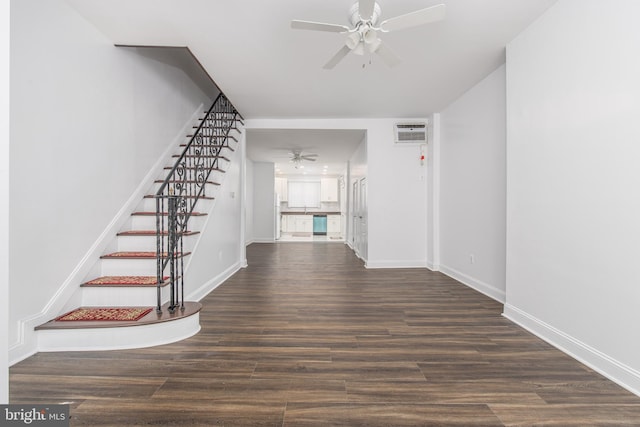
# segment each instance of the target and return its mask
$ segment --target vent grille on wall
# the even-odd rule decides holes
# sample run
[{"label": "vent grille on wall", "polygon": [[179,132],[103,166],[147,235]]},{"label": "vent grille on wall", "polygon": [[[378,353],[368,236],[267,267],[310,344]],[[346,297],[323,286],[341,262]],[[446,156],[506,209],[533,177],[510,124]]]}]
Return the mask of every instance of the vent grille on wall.
[{"label": "vent grille on wall", "polygon": [[427,124],[424,122],[414,122],[412,123],[399,123],[395,124],[395,142],[401,144],[405,143],[414,144],[427,144]]}]

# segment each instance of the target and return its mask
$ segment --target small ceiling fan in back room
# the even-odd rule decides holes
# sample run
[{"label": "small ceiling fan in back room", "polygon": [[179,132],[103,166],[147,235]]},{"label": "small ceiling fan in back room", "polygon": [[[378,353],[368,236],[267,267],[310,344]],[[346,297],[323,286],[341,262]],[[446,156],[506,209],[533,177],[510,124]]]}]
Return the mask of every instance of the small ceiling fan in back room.
[{"label": "small ceiling fan in back room", "polygon": [[295,164],[294,165],[296,169],[298,169],[302,162],[305,161],[316,161],[316,157],[318,157],[318,154],[304,154],[303,155],[302,150],[293,150],[289,153],[290,155],[290,161]]},{"label": "small ceiling fan in back room", "polygon": [[404,29],[442,20],[445,14],[445,4],[440,4],[385,20],[378,24],[381,14],[381,8],[375,0],[359,0],[349,9],[349,20],[352,28],[344,25],[298,20],[293,20],[290,27],[295,29],[341,33],[347,33],[345,44],[324,66],[325,69],[332,69],[345,57],[351,52],[357,55],[364,55],[365,51],[378,54],[388,66],[393,67],[401,61],[390,48],[383,44],[379,34]]}]

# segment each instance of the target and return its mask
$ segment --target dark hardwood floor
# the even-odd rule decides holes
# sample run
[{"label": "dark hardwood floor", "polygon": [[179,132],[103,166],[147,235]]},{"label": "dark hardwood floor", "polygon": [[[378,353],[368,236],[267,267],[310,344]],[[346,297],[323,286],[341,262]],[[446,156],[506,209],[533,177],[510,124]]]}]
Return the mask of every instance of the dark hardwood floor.
[{"label": "dark hardwood floor", "polygon": [[72,425],[139,425],[330,426],[502,426],[544,425],[565,426],[640,425],[640,399],[500,316],[502,305],[443,275],[422,269],[367,270],[343,243],[252,244],[248,249],[249,267],[239,272],[203,300],[202,332],[182,342],[146,349],[104,352],[40,353],[10,368],[10,397],[12,403],[71,403]]}]

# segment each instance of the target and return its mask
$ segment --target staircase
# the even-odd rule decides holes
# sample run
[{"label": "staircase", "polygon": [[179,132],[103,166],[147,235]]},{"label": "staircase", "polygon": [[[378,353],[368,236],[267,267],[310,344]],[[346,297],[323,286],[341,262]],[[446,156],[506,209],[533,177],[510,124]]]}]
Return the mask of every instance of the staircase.
[{"label": "staircase", "polygon": [[115,237],[114,250],[102,255],[93,271],[100,272],[81,284],[81,307],[60,315],[36,328],[39,348],[46,351],[65,350],[93,350],[143,347],[178,341],[199,332],[200,303],[184,300],[184,279],[185,263],[195,246],[206,217],[213,207],[214,196],[224,177],[224,173],[237,144],[243,119],[224,95],[220,94],[188,137],[188,142],[177,147],[171,164],[166,167],[131,216],[126,226]]}]

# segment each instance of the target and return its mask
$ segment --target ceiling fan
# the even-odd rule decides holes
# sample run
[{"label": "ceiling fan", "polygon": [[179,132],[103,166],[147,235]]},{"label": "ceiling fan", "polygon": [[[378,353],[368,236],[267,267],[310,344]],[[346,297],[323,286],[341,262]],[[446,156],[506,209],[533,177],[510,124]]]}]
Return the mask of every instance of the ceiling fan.
[{"label": "ceiling fan", "polygon": [[289,153],[290,155],[290,161],[294,163],[296,169],[299,167],[303,160],[304,161],[316,161],[316,157],[318,157],[318,154],[304,154],[303,155],[302,150],[293,150]]},{"label": "ceiling fan", "polygon": [[378,54],[387,65],[392,67],[400,63],[400,60],[393,51],[384,45],[378,35],[382,33],[404,29],[442,20],[445,14],[445,4],[440,4],[385,20],[378,24],[381,13],[380,5],[374,0],[359,0],[349,9],[349,19],[352,27],[336,24],[297,20],[291,21],[291,28],[296,29],[342,33],[348,33],[344,46],[324,65],[324,69],[332,69],[348,54],[352,52],[357,55],[364,55],[365,51]]}]

